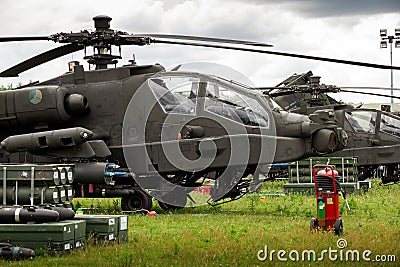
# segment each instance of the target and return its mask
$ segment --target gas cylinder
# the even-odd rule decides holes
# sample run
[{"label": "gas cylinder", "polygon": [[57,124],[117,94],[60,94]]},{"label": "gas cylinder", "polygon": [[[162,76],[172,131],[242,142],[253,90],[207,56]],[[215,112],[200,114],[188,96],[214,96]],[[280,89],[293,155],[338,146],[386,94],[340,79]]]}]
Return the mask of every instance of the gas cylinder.
[{"label": "gas cylinder", "polygon": [[318,221],[320,225],[318,226],[323,227],[325,226],[325,203],[324,198],[320,195],[317,199],[317,205],[318,209],[317,214]]}]

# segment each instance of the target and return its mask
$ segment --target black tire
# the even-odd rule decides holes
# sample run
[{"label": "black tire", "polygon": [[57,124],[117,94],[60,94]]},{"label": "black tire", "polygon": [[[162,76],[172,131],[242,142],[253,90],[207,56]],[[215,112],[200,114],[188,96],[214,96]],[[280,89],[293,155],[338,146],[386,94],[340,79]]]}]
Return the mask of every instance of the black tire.
[{"label": "black tire", "polygon": [[318,228],[318,222],[316,218],[312,218],[310,221],[310,231],[311,231]]},{"label": "black tire", "polygon": [[343,233],[343,224],[341,219],[336,219],[334,226],[334,229],[335,235],[341,236]]},{"label": "black tire", "polygon": [[121,209],[124,211],[131,211],[143,209],[150,211],[152,208],[152,197],[145,193],[144,191],[140,190],[135,190],[135,194],[127,196],[122,197],[121,200]]}]

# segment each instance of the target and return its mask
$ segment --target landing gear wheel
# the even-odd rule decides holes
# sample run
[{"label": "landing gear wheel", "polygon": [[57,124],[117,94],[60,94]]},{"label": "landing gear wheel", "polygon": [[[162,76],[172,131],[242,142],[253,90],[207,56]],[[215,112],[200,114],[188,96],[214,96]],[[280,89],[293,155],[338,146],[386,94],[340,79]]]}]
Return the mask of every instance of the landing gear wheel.
[{"label": "landing gear wheel", "polygon": [[318,222],[316,218],[312,218],[310,221],[310,231],[312,231],[318,228]]},{"label": "landing gear wheel", "polygon": [[343,232],[343,224],[341,219],[336,219],[334,226],[334,229],[335,235],[341,236]]},{"label": "landing gear wheel", "polygon": [[121,207],[123,211],[132,211],[142,209],[149,210],[149,212],[152,208],[152,197],[151,197],[147,194],[141,190],[135,190],[135,194],[133,195],[126,196],[122,197],[121,202]]}]

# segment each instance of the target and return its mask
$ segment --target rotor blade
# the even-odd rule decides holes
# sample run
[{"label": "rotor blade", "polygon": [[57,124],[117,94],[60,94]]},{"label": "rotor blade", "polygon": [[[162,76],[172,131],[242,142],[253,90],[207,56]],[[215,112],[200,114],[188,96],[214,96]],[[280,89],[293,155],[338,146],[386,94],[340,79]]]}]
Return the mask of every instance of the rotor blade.
[{"label": "rotor blade", "polygon": [[[349,90],[342,90],[347,88],[352,89],[361,89],[386,90],[391,90],[390,88],[378,87],[340,87],[340,91],[337,92],[338,93],[342,92],[351,93],[356,93],[361,94],[378,96],[385,97],[392,97],[389,95],[381,94],[364,92]],[[299,91],[297,91],[290,88],[283,88],[287,90],[273,93],[268,93],[268,95],[272,97],[276,97],[293,94],[297,92],[298,93],[302,93]],[[394,90],[400,90],[399,88],[394,88]],[[275,88],[278,89],[283,89],[281,88]],[[331,92],[331,93],[335,93],[335,92]],[[397,98],[399,97],[395,97],[393,98]]]},{"label": "rotor blade", "polygon": [[0,42],[5,42],[22,41],[28,41],[45,40],[49,40],[51,39],[47,36],[23,36],[19,37],[0,37]]},{"label": "rotor blade", "polygon": [[291,95],[295,93],[299,93],[301,92],[291,91],[281,91],[283,92],[269,93],[267,94],[271,97],[276,97],[288,95]]},{"label": "rotor blade", "polygon": [[254,87],[251,89],[255,90],[266,91],[270,92],[274,90],[293,90],[293,88],[289,87],[284,87],[272,86],[270,87]]},{"label": "rotor blade", "polygon": [[173,71],[177,71],[183,66],[180,64],[176,66],[172,69],[170,70]]},{"label": "rotor blade", "polygon": [[68,44],[45,52],[38,55],[16,65],[0,73],[0,77],[17,77],[21,73],[32,68],[52,60],[57,58],[80,50],[85,47],[77,44]]},{"label": "rotor blade", "polygon": [[[346,89],[354,89],[371,90],[388,90],[388,91],[392,90],[392,88],[384,87],[358,87],[352,86],[354,87],[341,87],[339,88]],[[400,91],[400,88],[393,88],[394,91]]]},{"label": "rotor blade", "polygon": [[271,51],[256,49],[248,48],[232,47],[232,46],[214,45],[188,42],[171,41],[165,40],[152,39],[151,42],[154,43],[175,44],[180,45],[192,46],[205,47],[226,49],[242,51],[259,53],[276,55],[283,56],[299,58],[336,63],[351,65],[367,67],[382,69],[389,69],[400,70],[400,67],[396,66],[392,66],[370,63],[345,60],[313,56],[281,52]]},{"label": "rotor blade", "polygon": [[[262,93],[271,97],[277,97],[286,95],[290,95],[296,93],[302,93],[298,91],[297,91],[292,88],[288,87],[255,87],[251,89],[258,90],[264,92]],[[277,92],[273,92],[274,90],[278,90]]]},{"label": "rotor blade", "polygon": [[231,39],[219,38],[207,37],[197,36],[183,35],[161,34],[134,34],[132,35],[123,35],[120,37],[150,37],[152,38],[171,39],[187,40],[200,41],[208,42],[223,43],[238,44],[265,47],[272,47],[272,45],[264,43],[251,41],[239,40]]},{"label": "rotor blade", "polygon": [[387,97],[391,98],[400,99],[400,97],[387,95],[383,94],[371,93],[363,92],[348,90],[341,90],[341,92],[351,93],[355,93],[367,95],[370,95],[382,97]]}]

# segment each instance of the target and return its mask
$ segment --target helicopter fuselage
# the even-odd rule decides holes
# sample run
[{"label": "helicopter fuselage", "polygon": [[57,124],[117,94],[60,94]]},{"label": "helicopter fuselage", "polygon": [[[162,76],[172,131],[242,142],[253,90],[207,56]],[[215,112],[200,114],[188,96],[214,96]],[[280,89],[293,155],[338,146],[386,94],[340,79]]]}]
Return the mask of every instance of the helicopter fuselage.
[{"label": "helicopter fuselage", "polygon": [[[4,108],[0,112],[0,121],[2,149],[11,153],[1,153],[1,162],[38,162],[42,163],[58,161],[82,162],[89,161],[111,161],[127,167],[124,152],[124,145],[135,147],[132,156],[137,164],[137,172],[142,173],[150,172],[149,165],[153,166],[156,171],[163,173],[176,173],[186,166],[171,164],[165,152],[165,144],[169,142],[176,143],[186,159],[195,160],[202,156],[199,147],[200,143],[213,142],[217,145],[215,159],[211,161],[207,168],[212,169],[224,168],[228,165],[232,150],[232,142],[241,143],[246,139],[249,145],[248,158],[244,163],[254,168],[259,164],[288,161],[308,156],[317,152],[312,143],[313,137],[322,128],[334,128],[329,122],[324,125],[312,122],[307,116],[291,114],[273,109],[264,96],[255,94],[237,85],[205,75],[185,73],[165,74],[163,67],[159,65],[128,65],[123,67],[102,70],[84,71],[82,66],[75,67],[75,71],[33,86],[9,91],[0,92],[0,102],[4,102]],[[165,79],[194,79],[190,86],[197,86],[197,93],[180,106],[183,110],[176,109],[171,112],[171,106],[164,105],[154,89],[159,78],[150,78],[157,73],[161,73]],[[78,137],[69,137],[65,129],[76,129],[80,127],[89,130],[92,150],[77,141]],[[232,95],[247,104],[231,103],[221,95],[210,96],[212,89],[221,88],[219,94]],[[262,143],[268,144],[263,149],[270,152],[264,159],[260,159]],[[53,144],[50,137],[59,135],[60,143]],[[189,102],[193,105],[193,112],[184,110]],[[171,136],[167,129],[179,127]],[[144,151],[148,154],[147,162],[140,153]],[[124,144],[124,137],[129,143]],[[180,95],[186,94],[181,90]]]}]

